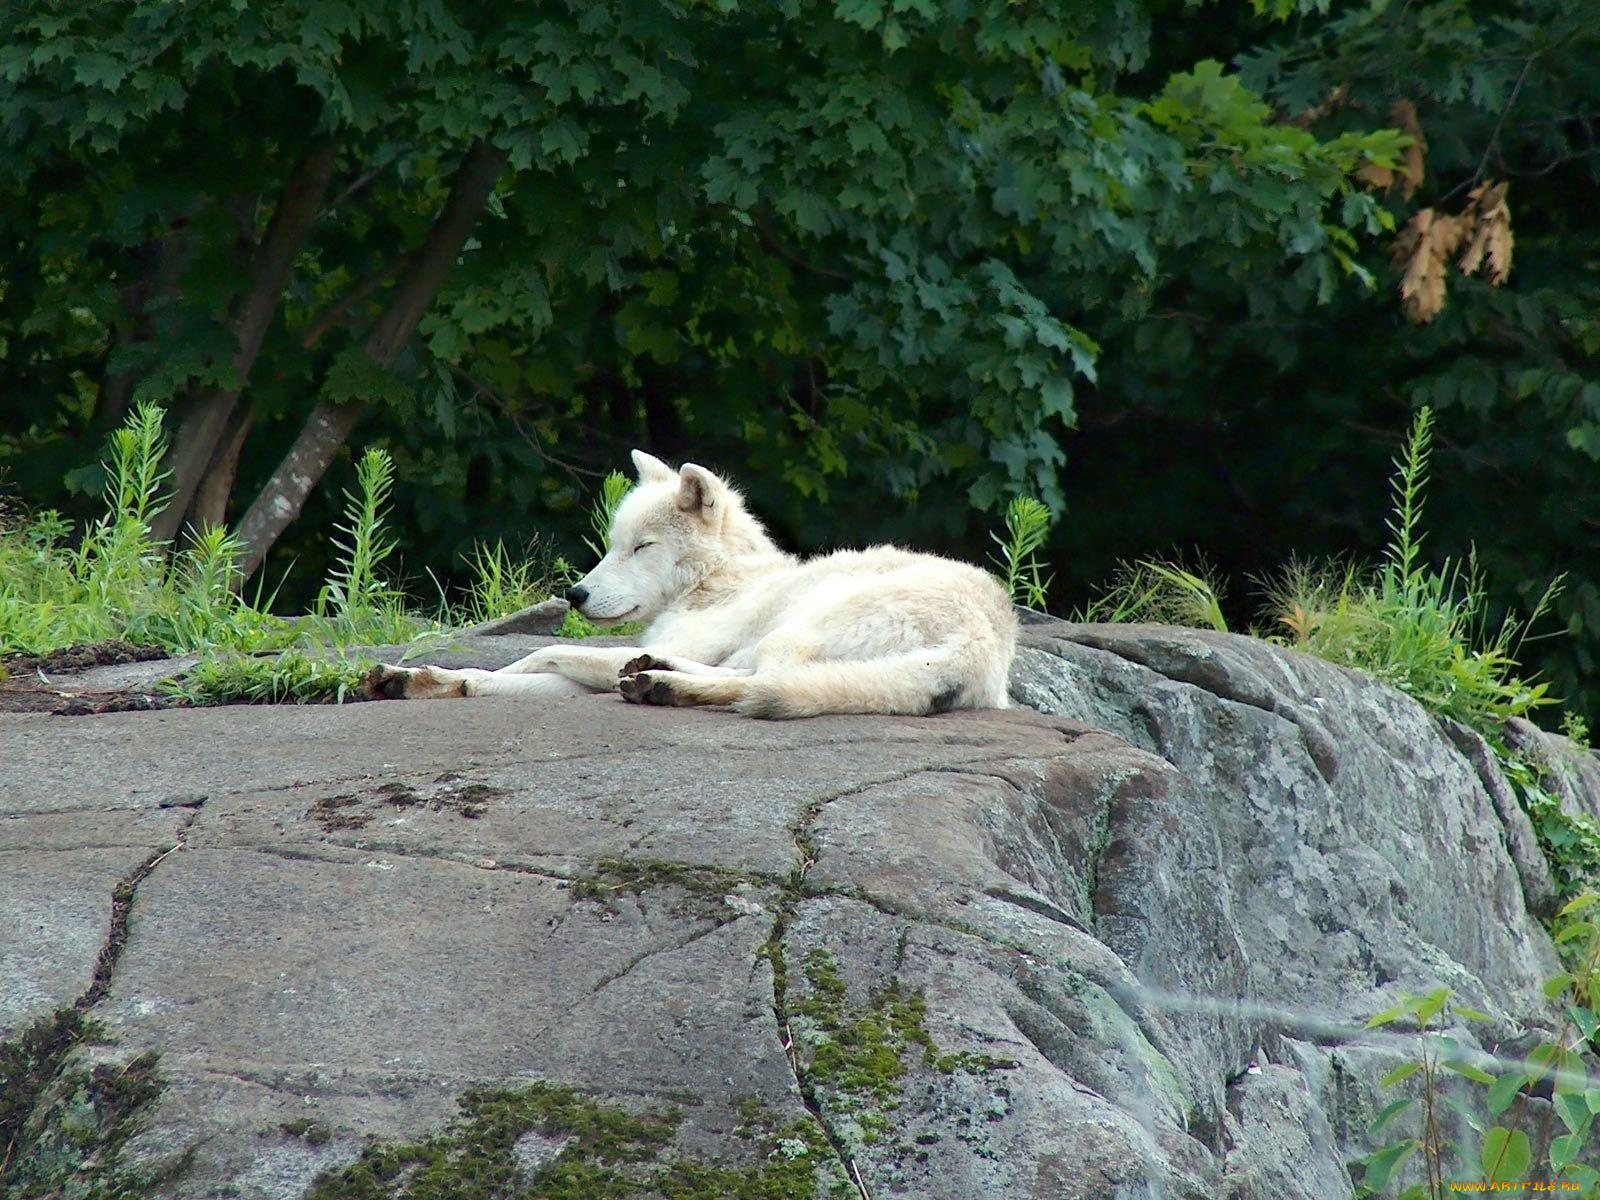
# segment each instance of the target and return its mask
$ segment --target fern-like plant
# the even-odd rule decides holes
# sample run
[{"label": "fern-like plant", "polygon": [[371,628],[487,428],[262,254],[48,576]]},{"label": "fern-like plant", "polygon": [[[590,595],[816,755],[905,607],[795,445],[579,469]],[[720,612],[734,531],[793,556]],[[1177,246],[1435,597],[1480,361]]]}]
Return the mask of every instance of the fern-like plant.
[{"label": "fern-like plant", "polygon": [[1014,602],[1039,611],[1044,611],[1052,577],[1046,577],[1039,553],[1053,525],[1054,518],[1047,506],[1033,497],[1019,496],[1009,502],[1004,515],[1004,537],[991,531],[990,536],[1000,550],[999,556],[991,556],[998,578]]},{"label": "fern-like plant", "polygon": [[332,542],[339,553],[319,601],[319,608],[347,622],[356,622],[394,604],[398,593],[382,582],[377,571],[393,553],[398,543],[385,531],[385,514],[393,484],[393,461],[384,450],[374,447],[367,449],[357,464],[357,488],[345,491],[346,507]]}]

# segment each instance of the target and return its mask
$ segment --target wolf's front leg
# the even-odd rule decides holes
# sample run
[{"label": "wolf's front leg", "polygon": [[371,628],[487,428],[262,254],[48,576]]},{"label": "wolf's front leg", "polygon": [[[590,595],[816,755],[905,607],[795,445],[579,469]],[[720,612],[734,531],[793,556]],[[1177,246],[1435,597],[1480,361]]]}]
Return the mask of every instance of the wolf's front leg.
[{"label": "wolf's front leg", "polygon": [[640,657],[644,652],[636,647],[588,647],[562,644],[542,648],[494,673],[495,677],[541,673],[560,675],[593,691],[610,691],[616,688],[619,675],[627,664]]},{"label": "wolf's front leg", "polygon": [[468,688],[474,677],[486,677],[491,673],[477,669],[450,669],[433,666],[411,668],[378,664],[370,670],[363,681],[364,692],[375,698],[400,699],[426,699],[459,698],[470,694]]},{"label": "wolf's front leg", "polygon": [[431,666],[418,668],[410,668],[381,665],[370,671],[363,684],[367,694],[376,698],[407,699],[431,699],[485,696],[511,696],[536,699],[557,699],[591,693],[595,690],[559,674],[547,673],[506,674],[473,668],[455,670]]}]

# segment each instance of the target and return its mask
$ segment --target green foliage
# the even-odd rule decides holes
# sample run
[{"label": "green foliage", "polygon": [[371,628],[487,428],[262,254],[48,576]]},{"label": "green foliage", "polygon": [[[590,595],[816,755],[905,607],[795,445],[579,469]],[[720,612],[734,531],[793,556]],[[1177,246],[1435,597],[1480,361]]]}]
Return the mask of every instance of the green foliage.
[{"label": "green foliage", "polygon": [[66,529],[53,513],[0,528],[0,647],[37,654],[75,644],[125,638],[179,652],[204,651],[203,660],[164,690],[191,703],[341,701],[353,692],[367,664],[345,660],[334,651],[340,646],[410,640],[432,627],[406,610],[402,596],[382,582],[379,569],[394,547],[383,526],[391,475],[387,458],[377,450],[364,457],[357,492],[351,494],[334,570],[319,613],[296,620],[277,616],[237,595],[234,540],[221,528],[202,530],[180,551],[154,543],[148,524],[162,481],[159,465],[164,448],[159,409],[145,404],[112,436],[105,471],[105,511],[88,529],[76,550],[63,545]]},{"label": "green foliage", "polygon": [[1082,622],[1164,623],[1210,629],[1228,633],[1228,625],[1222,610],[1220,585],[1207,565],[1202,562],[1192,571],[1179,564],[1154,560],[1143,560],[1132,563],[1122,563],[1110,584],[1074,614],[1073,619]]},{"label": "green foliage", "polygon": [[990,556],[1003,586],[1014,602],[1038,611],[1044,611],[1050,583],[1039,554],[1054,521],[1053,515],[1043,503],[1031,497],[1021,496],[1012,499],[1006,506],[1004,521],[1006,534],[1004,538],[991,531],[990,538],[1000,549],[1000,556]]},{"label": "green foliage", "polygon": [[[1600,928],[1591,917],[1600,893],[1586,891],[1569,901],[1551,923],[1554,939],[1563,952],[1568,969],[1545,982],[1544,994],[1560,1006],[1562,1021],[1556,1032],[1533,1047],[1522,1068],[1495,1075],[1483,1067],[1495,1064],[1444,1031],[1463,1021],[1490,1021],[1489,1015],[1458,1004],[1449,988],[1437,988],[1423,995],[1403,995],[1397,1005],[1373,1016],[1365,1025],[1369,1030],[1401,1022],[1416,1027],[1419,1053],[1387,1072],[1379,1086],[1408,1090],[1381,1109],[1369,1132],[1375,1139],[1391,1128],[1414,1131],[1393,1137],[1364,1159],[1360,1196],[1398,1195],[1403,1200],[1441,1200],[1452,1192],[1452,1181],[1478,1181],[1517,1185],[1533,1179],[1568,1181],[1586,1192],[1600,1185],[1600,1173],[1578,1161],[1587,1146],[1600,1105],[1600,1086],[1590,1077],[1582,1055],[1590,1050],[1600,1026],[1594,1003],[1600,991]],[[1537,1142],[1511,1124],[1496,1124],[1523,1094],[1547,1094],[1559,1127],[1546,1120]],[[1412,1156],[1417,1156],[1422,1180],[1400,1189],[1401,1173]],[[1458,1117],[1475,1136],[1458,1142],[1453,1136]]]},{"label": "green foliage", "polygon": [[393,482],[393,464],[387,453],[378,447],[368,448],[357,465],[357,489],[346,493],[346,509],[333,541],[338,553],[335,567],[317,603],[319,616],[331,612],[336,619],[348,623],[372,623],[374,618],[393,622],[402,602],[399,593],[382,581],[377,571],[396,549],[396,541],[384,530],[384,513],[389,503]]},{"label": "green foliage", "polygon": [[160,464],[165,448],[159,408],[145,404],[112,436],[105,466],[104,509],[73,549],[66,545],[68,526],[52,511],[35,518],[0,518],[0,649],[38,654],[75,644],[121,638],[185,651],[209,644],[263,643],[285,634],[286,623],[246,607],[233,592],[233,544],[224,529],[202,530],[185,549],[170,552],[152,540],[149,525],[163,480]]},{"label": "green foliage", "polygon": [[1542,852],[1562,896],[1576,896],[1585,889],[1600,888],[1600,822],[1581,813],[1569,812],[1553,789],[1547,786],[1543,772],[1537,764],[1525,757],[1498,746],[1497,757],[1502,772],[1516,793],[1532,824]]},{"label": "green foliage", "polygon": [[464,597],[460,602],[446,607],[445,622],[452,625],[473,625],[509,615],[549,597],[552,592],[547,572],[541,568],[537,547],[520,556],[513,555],[501,539],[492,543],[478,542],[466,556],[469,572]]},{"label": "green foliage", "polygon": [[592,538],[585,538],[584,542],[595,558],[602,558],[609,551],[611,531],[617,509],[632,486],[632,481],[622,472],[613,470],[607,474],[602,483],[600,496],[591,509],[589,521]]},{"label": "green foliage", "polygon": [[160,684],[162,693],[193,705],[245,703],[341,703],[359,694],[361,681],[376,661],[365,657],[348,658],[338,653],[290,649],[280,653],[261,656],[209,654],[178,677]]},{"label": "green foliage", "polygon": [[[484,12],[470,5],[287,4],[261,14],[216,0],[178,6],[127,0],[89,7],[23,0],[0,15],[0,231],[19,259],[0,298],[0,413],[16,413],[0,455],[30,495],[60,491],[74,434],[115,420],[125,394],[162,401],[240,386],[253,423],[240,469],[237,512],[315,400],[366,405],[402,476],[431,482],[402,496],[407,532],[426,534],[441,571],[469,546],[558,518],[575,540],[582,522],[566,463],[611,464],[646,432],[746,465],[812,544],[837,527],[830,496],[934,504],[938,526],[968,525],[1012,495],[1036,494],[1060,510],[1063,436],[1100,369],[1101,339],[1194,261],[1242,280],[1303,273],[1325,291],[1348,273],[1351,232],[1381,225],[1353,172],[1393,153],[1394,133],[1343,131],[1326,140],[1285,122],[1218,62],[1149,67],[1169,24],[1127,0],[1039,12],[1006,6],[560,4]],[[507,164],[466,246],[390,368],[363,350],[399,266],[423,239],[466,152],[478,143],[504,153]],[[330,145],[336,170],[253,368],[241,377],[234,326],[263,238],[303,150]]]},{"label": "green foliage", "polygon": [[1425,408],[1418,413],[1393,475],[1389,546],[1378,569],[1370,574],[1339,566],[1318,568],[1296,563],[1269,589],[1275,625],[1288,631],[1290,645],[1340,664],[1364,670],[1410,694],[1428,709],[1485,730],[1552,701],[1546,683],[1531,683],[1520,676],[1516,654],[1530,627],[1542,618],[1560,582],[1551,584],[1524,622],[1508,617],[1493,632],[1486,630],[1487,598],[1475,562],[1447,559],[1432,567],[1422,559],[1422,510],[1432,443],[1432,412]]}]

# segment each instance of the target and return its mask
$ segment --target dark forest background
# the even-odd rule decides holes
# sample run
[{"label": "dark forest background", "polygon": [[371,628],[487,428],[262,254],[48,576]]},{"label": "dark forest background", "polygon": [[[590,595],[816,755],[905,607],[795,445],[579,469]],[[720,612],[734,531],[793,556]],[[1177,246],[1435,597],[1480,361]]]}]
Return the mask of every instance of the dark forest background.
[{"label": "dark forest background", "polygon": [[157,532],[225,522],[292,608],[314,592],[354,454],[380,443],[398,463],[395,520],[409,576],[457,577],[474,541],[500,539],[578,558],[598,480],[636,446],[727,470],[790,548],[806,551],[892,539],[977,559],[1009,496],[1038,495],[1059,515],[1049,546],[1057,611],[1079,604],[1125,558],[1202,555],[1231,583],[1225,600],[1236,628],[1256,614],[1253,580],[1295,556],[1373,558],[1384,545],[1388,465],[1419,406],[1438,414],[1427,522],[1430,555],[1476,553],[1497,609],[1526,608],[1561,571],[1568,581],[1526,662],[1593,718],[1600,715],[1600,70],[1600,5],[1573,0],[1214,4],[1098,0],[1073,5],[915,0],[503,3],[318,0],[263,4],[16,0],[0,9],[0,495],[11,510],[93,511],[104,436],[145,398],[167,405],[174,498]]}]

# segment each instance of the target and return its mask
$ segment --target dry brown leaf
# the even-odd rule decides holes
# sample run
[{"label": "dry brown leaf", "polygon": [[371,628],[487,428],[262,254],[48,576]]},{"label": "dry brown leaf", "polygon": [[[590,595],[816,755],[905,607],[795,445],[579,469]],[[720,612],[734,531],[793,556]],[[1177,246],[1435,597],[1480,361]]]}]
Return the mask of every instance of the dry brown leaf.
[{"label": "dry brown leaf", "polygon": [[1356,177],[1371,189],[1381,191],[1392,187],[1395,180],[1394,172],[1389,168],[1376,163],[1368,163],[1359,168],[1356,172]]},{"label": "dry brown leaf", "polygon": [[1477,274],[1487,262],[1486,276],[1492,284],[1498,286],[1504,283],[1509,274],[1514,242],[1508,205],[1506,199],[1509,184],[1484,182],[1470,192],[1464,217],[1470,214],[1474,221],[1472,236],[1461,256],[1458,269],[1465,275]]},{"label": "dry brown leaf", "polygon": [[1403,314],[1414,323],[1425,323],[1432,320],[1444,307],[1446,287],[1445,278],[1448,261],[1466,234],[1466,222],[1459,218],[1437,213],[1430,207],[1418,211],[1396,239],[1395,252],[1397,261],[1405,264],[1400,288]]},{"label": "dry brown leaf", "polygon": [[1402,165],[1398,177],[1404,196],[1409,199],[1424,180],[1427,145],[1413,102],[1401,98],[1391,105],[1389,115],[1394,125],[1411,136],[1412,140],[1403,153]]}]

